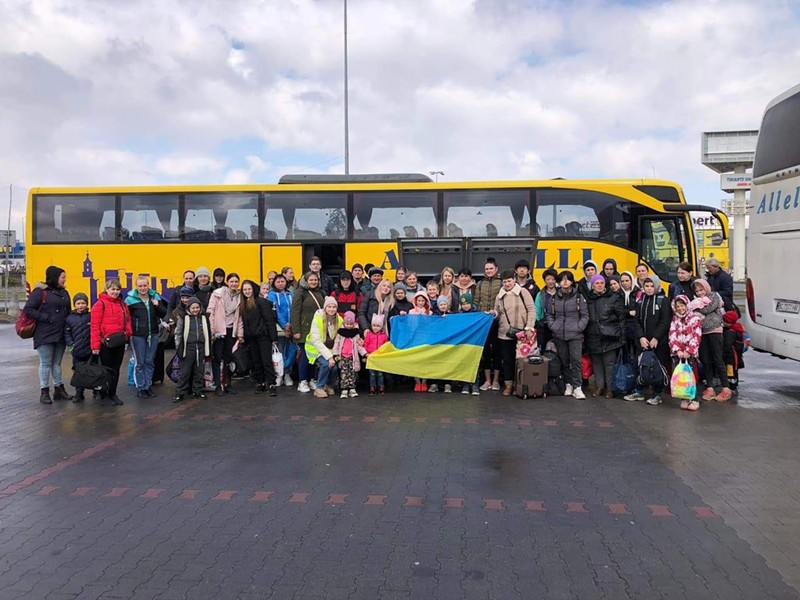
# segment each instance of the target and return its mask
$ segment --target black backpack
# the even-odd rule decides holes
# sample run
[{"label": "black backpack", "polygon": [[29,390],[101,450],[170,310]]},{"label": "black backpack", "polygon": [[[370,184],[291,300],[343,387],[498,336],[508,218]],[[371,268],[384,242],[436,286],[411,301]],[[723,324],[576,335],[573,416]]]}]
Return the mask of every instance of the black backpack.
[{"label": "black backpack", "polygon": [[561,377],[562,373],[562,367],[560,359],[557,353],[550,350],[545,350],[542,354],[542,358],[549,359],[548,368],[548,378]]},{"label": "black backpack", "polygon": [[638,365],[639,371],[638,382],[644,386],[659,385],[657,384],[666,385],[668,382],[668,377],[666,371],[653,350],[644,350],[640,356]]},{"label": "black backpack", "polygon": [[548,381],[545,390],[546,396],[564,396],[566,391],[566,382],[563,377],[564,376],[559,375],[554,377],[548,377]]}]

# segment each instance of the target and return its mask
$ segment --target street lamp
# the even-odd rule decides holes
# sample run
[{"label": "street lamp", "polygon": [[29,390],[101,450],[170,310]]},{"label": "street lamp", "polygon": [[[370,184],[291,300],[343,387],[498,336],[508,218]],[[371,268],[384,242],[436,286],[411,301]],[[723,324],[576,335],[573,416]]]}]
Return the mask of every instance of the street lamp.
[{"label": "street lamp", "polygon": [[442,171],[429,171],[429,174],[435,177],[435,182],[438,182],[438,177],[441,176],[439,175],[444,176],[444,172]]}]

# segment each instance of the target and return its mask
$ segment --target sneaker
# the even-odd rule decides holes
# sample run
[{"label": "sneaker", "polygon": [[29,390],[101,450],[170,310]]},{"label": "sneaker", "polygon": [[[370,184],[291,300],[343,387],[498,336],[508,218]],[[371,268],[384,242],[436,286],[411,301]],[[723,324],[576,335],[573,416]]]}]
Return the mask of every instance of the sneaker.
[{"label": "sneaker", "polygon": [[325,393],[325,390],[321,388],[318,388],[314,390],[314,397],[321,398],[328,398],[328,395],[326,391]]},{"label": "sneaker", "polygon": [[332,385],[327,385],[323,388],[327,395],[331,396],[335,395],[335,391]]},{"label": "sneaker", "polygon": [[702,395],[702,399],[706,401],[709,401],[715,399],[716,393],[713,387],[709,387],[704,390],[704,391]]},{"label": "sneaker", "polygon": [[157,395],[154,390],[151,387],[147,389],[146,392],[148,395],[148,397],[153,398],[157,397]]},{"label": "sneaker", "polygon": [[690,411],[698,411],[700,407],[700,403],[696,400],[692,400],[694,401],[690,401],[687,409]]},{"label": "sneaker", "polygon": [[438,384],[434,383],[427,387],[427,391],[430,393],[434,393],[438,392]]},{"label": "sneaker", "polygon": [[689,402],[689,400],[684,400],[686,399],[682,400],[680,405],[680,409],[684,410],[688,410]]},{"label": "sneaker", "polygon": [[225,395],[224,389],[220,386],[219,386],[215,388],[215,395],[220,397]]},{"label": "sneaker", "polygon": [[110,399],[114,405],[119,406],[119,405],[123,405],[124,403],[115,393]]},{"label": "sneaker", "polygon": [[303,393],[309,393],[311,390],[308,381],[304,380],[300,382],[298,386],[297,391]]},{"label": "sneaker", "polygon": [[479,396],[480,394],[479,388],[477,385],[473,385],[472,388],[472,392],[471,392],[473,396]]},{"label": "sneaker", "polygon": [[641,392],[635,391],[634,392],[625,396],[624,395],[624,400],[630,402],[641,401],[645,400],[645,398]]},{"label": "sneaker", "polygon": [[[371,387],[369,393],[370,396],[374,396],[376,393],[376,389],[373,387]],[[415,391],[418,391],[417,387],[415,384]]]},{"label": "sneaker", "polygon": [[138,390],[137,393],[137,399],[145,399],[150,398],[150,397],[146,390]]},{"label": "sneaker", "polygon": [[384,386],[380,386],[379,389],[379,395],[383,396],[385,393],[385,388]]},{"label": "sneaker", "polygon": [[277,395],[277,385],[273,384],[269,386],[269,396],[272,397],[276,397]]},{"label": "sneaker", "polygon": [[613,391],[609,388],[610,389],[607,389],[605,396],[606,399],[614,399],[615,397],[615,395]]},{"label": "sneaker", "polygon": [[565,390],[565,396],[572,396],[573,394],[573,388],[572,384],[567,384]]},{"label": "sneaker", "polygon": [[284,383],[287,387],[291,387],[294,383],[290,375],[286,374],[284,377]]},{"label": "sneaker", "polygon": [[445,384],[444,387],[444,393],[452,393],[452,388],[451,384]]},{"label": "sneaker", "polygon": [[182,394],[179,394],[175,396],[172,402],[173,403],[179,403],[183,401],[184,397]]},{"label": "sneaker", "polygon": [[721,391],[715,398],[716,401],[721,402],[725,402],[731,399],[732,393],[729,388],[725,387]]},{"label": "sneaker", "polygon": [[662,403],[662,399],[660,395],[656,395],[651,398],[647,399],[646,402],[649,405],[654,406],[658,405]]},{"label": "sneaker", "polygon": [[500,390],[500,386],[499,382],[495,381],[491,386],[490,390],[491,389],[493,391],[498,391]]},{"label": "sneaker", "polygon": [[317,385],[316,380],[313,379],[308,382],[309,389],[313,391],[317,389]]},{"label": "sneaker", "polygon": [[193,393],[193,397],[197,399],[206,399],[206,396],[204,392],[202,391],[198,392]]},{"label": "sneaker", "polygon": [[230,385],[229,385],[225,387],[225,393],[231,395],[236,395],[238,392]]},{"label": "sneaker", "polygon": [[340,398],[343,399],[348,398],[348,391],[345,389],[343,389],[340,394]]},{"label": "sneaker", "polygon": [[572,394],[574,398],[579,399],[586,399],[586,397],[581,387],[579,386],[574,389],[573,394]]},{"label": "sneaker", "polygon": [[461,393],[464,395],[469,395],[470,393],[470,386],[468,385],[464,385]]},{"label": "sneaker", "polygon": [[358,393],[356,389],[355,388],[351,388],[349,392],[349,397],[351,398],[358,397]]}]

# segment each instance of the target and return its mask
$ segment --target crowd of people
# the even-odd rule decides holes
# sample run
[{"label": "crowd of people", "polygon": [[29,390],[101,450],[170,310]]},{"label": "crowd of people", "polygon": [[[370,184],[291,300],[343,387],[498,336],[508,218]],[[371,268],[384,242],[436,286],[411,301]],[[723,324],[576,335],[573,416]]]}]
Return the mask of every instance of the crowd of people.
[{"label": "crowd of people", "polygon": [[[413,391],[473,394],[495,391],[512,396],[520,343],[534,348],[537,353],[553,347],[562,367],[565,395],[583,399],[587,396],[613,398],[612,379],[620,352],[636,357],[651,349],[668,373],[681,360],[693,365],[702,382],[702,393],[681,403],[683,409],[698,410],[699,399],[725,401],[731,399],[741,361],[741,332],[731,278],[714,259],[707,261],[707,278],[696,277],[690,263],[680,263],[665,295],[660,279],[642,262],[633,272],[618,272],[615,260],[607,258],[600,267],[591,259],[582,265],[583,277],[577,281],[571,271],[544,270],[541,286],[531,278],[531,266],[525,259],[504,270],[490,257],[478,282],[469,269],[446,269],[423,284],[416,273],[400,265],[392,282],[378,266],[356,264],[340,273],[337,282],[324,272],[319,258],[313,256],[300,280],[289,267],[273,272],[260,284],[219,268],[187,270],[167,302],[151,287],[149,278],[141,275],[124,299],[119,279],[109,279],[93,307],[85,294],[67,295],[65,270],[52,266],[46,270],[44,282],[35,285],[23,311],[38,323],[32,340],[39,355],[40,401],[84,400],[86,391],[77,387],[72,395],[65,389],[61,364],[67,346],[71,352],[74,367],[95,357],[114,375],[103,395],[115,404],[122,404],[117,391],[126,345],[130,346],[138,399],[152,397],[157,353],[174,344],[180,368],[173,401],[179,402],[189,395],[204,399],[206,365],[210,361],[215,395],[236,394],[231,368],[237,352],[248,353],[253,392],[277,396],[279,386],[297,386],[297,391],[326,399],[339,389],[340,397],[354,398],[366,358],[388,342],[393,316],[411,314],[435,315],[481,311],[495,317],[474,380],[461,382],[429,380],[424,372],[413,378]],[[403,380],[371,369],[364,377],[370,394],[384,395],[389,383],[402,390]],[[656,384],[624,394],[624,400],[661,404],[664,385]]]}]

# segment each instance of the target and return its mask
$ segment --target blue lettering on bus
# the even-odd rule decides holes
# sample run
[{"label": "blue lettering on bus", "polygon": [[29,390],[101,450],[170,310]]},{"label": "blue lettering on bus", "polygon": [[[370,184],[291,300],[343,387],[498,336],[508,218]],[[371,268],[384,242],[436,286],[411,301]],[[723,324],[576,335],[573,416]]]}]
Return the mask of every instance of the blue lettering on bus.
[{"label": "blue lettering on bus", "polygon": [[384,270],[395,270],[400,264],[398,259],[394,250],[390,250],[385,253],[384,259],[381,264],[381,268]]},{"label": "blue lettering on bus", "polygon": [[[783,195],[782,191],[778,189],[776,198],[774,190],[770,194],[768,203],[766,193],[762,196],[762,200],[759,204],[756,214],[777,211],[781,209],[781,199]],[[796,186],[793,200],[791,192],[787,192],[783,199],[783,209],[788,211],[791,207],[797,209],[800,205],[800,186]]]},{"label": "blue lettering on bus", "polygon": [[[593,252],[594,248],[581,248],[582,261],[581,263],[570,261],[570,253],[576,248],[559,248],[553,249],[537,248],[535,256],[535,269],[543,269],[554,268],[560,270],[577,270],[579,266],[592,259]],[[558,256],[557,260],[552,261],[548,261],[548,250],[557,252]]]}]

